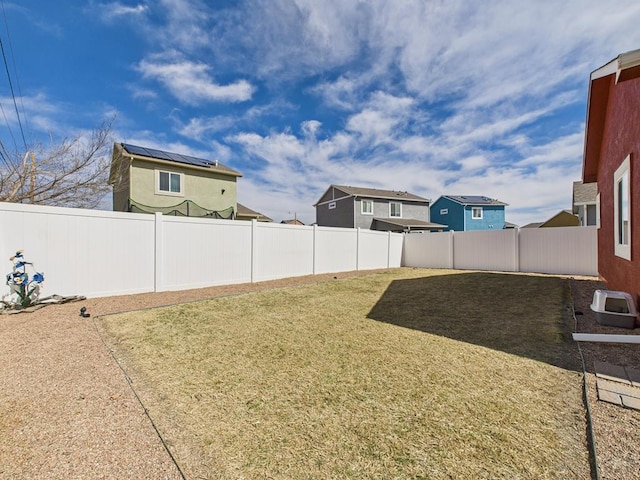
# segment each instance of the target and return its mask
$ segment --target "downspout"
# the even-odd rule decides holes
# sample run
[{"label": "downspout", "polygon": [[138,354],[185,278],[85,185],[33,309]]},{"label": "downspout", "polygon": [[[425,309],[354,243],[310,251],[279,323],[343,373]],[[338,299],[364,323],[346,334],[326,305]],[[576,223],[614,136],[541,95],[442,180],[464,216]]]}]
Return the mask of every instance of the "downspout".
[{"label": "downspout", "polygon": [[357,196],[354,195],[353,198],[354,199],[353,204],[353,228],[356,228],[356,204]]},{"label": "downspout", "polygon": [[466,226],[466,215],[467,211],[466,210],[466,206],[463,206],[463,231],[467,231]]}]

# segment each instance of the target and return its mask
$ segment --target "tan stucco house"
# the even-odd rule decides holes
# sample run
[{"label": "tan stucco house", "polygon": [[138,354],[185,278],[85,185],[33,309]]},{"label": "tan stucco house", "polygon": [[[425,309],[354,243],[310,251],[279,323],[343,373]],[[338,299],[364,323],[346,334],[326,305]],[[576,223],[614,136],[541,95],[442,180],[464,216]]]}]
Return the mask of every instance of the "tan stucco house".
[{"label": "tan stucco house", "polygon": [[237,179],[243,175],[219,162],[195,157],[122,143],[114,143],[109,183],[113,188],[113,210],[149,213],[159,212],[170,215],[222,218],[235,218],[238,209],[237,202]]}]

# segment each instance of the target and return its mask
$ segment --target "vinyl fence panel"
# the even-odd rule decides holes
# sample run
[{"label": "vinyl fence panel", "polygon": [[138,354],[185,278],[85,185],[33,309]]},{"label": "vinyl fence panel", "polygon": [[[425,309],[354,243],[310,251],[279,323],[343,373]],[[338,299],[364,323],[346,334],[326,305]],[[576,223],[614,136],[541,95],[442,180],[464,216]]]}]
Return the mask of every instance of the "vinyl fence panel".
[{"label": "vinyl fence panel", "polygon": [[517,238],[517,232],[514,228],[509,230],[496,230],[461,232],[455,232],[453,246],[454,269],[492,270],[503,271],[517,271],[517,254],[516,250]]},{"label": "vinyl fence panel", "polygon": [[598,275],[597,238],[597,227],[593,226],[586,227],[569,227],[526,229],[520,229],[520,269],[524,272],[536,272],[556,274]]},{"label": "vinyl fence panel", "polygon": [[158,267],[161,271],[159,284],[155,290],[179,290],[229,284],[246,283],[251,281],[251,258],[252,226],[251,222],[231,221],[208,219],[175,217],[158,215],[157,219],[162,222],[161,252],[158,259]]},{"label": "vinyl fence panel", "polygon": [[313,258],[314,238],[313,227],[253,222],[254,231],[253,238],[254,245],[253,256],[253,271],[252,282],[308,275],[313,274]]},{"label": "vinyl fence panel", "polygon": [[0,265],[4,265],[2,273],[8,273],[12,267],[9,257],[19,250],[25,250],[25,259],[34,263],[37,270],[44,273],[45,279],[41,296],[56,294],[63,295],[105,296],[153,291],[154,250],[148,246],[153,245],[154,231],[154,217],[142,214],[132,214],[41,206],[0,203]]},{"label": "vinyl fence panel", "polygon": [[368,230],[358,229],[358,270],[365,270],[385,268],[389,268],[389,235],[403,235],[399,234],[392,234],[385,232],[380,232]]},{"label": "vinyl fence panel", "polygon": [[453,239],[452,232],[437,232],[432,233],[413,233],[405,235],[404,242],[404,256],[403,265],[426,268],[453,268]]},{"label": "vinyl fence panel", "polygon": [[388,253],[389,257],[388,266],[390,268],[398,268],[402,266],[403,247],[404,241],[404,234],[392,233],[389,236],[389,249]]},{"label": "vinyl fence panel", "polygon": [[344,228],[322,227],[317,226],[315,229],[315,266],[314,270],[316,274],[349,271],[353,271],[357,269],[358,236],[357,230]]},{"label": "vinyl fence panel", "polygon": [[556,228],[522,229],[511,229],[496,231],[456,232],[410,234],[405,236],[403,266],[445,268],[530,272],[573,275],[597,275],[597,227],[560,227]]}]

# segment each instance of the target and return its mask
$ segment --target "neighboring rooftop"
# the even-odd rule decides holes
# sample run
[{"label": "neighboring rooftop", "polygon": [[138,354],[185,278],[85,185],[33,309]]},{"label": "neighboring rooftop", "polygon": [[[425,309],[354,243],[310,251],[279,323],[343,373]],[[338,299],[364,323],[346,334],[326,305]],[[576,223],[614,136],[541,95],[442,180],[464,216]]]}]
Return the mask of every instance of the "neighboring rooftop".
[{"label": "neighboring rooftop", "polygon": [[482,205],[500,205],[505,206],[509,204],[484,196],[475,196],[465,195],[461,196],[447,195],[443,195],[444,198],[447,198],[455,202],[466,206],[467,205],[479,206]]},{"label": "neighboring rooftop", "polygon": [[396,218],[386,218],[374,217],[374,220],[379,223],[382,223],[402,228],[404,231],[419,230],[442,230],[448,226],[416,219]]},{"label": "neighboring rooftop", "polygon": [[533,228],[558,227],[579,226],[579,221],[578,217],[568,210],[562,210],[545,221],[543,222],[534,222],[523,226],[522,228]]},{"label": "neighboring rooftop", "polygon": [[574,181],[573,184],[573,205],[584,204],[595,204],[597,195],[597,182],[585,183],[581,181]]},{"label": "neighboring rooftop", "polygon": [[268,222],[272,222],[271,218],[267,216],[249,208],[244,205],[237,203],[237,207],[236,218],[239,219],[255,219],[259,221]]},{"label": "neighboring rooftop", "polygon": [[330,185],[332,187],[354,197],[363,197],[398,200],[396,199],[423,202],[430,202],[429,199],[404,191],[399,191],[370,188],[357,187],[337,185]]},{"label": "neighboring rooftop", "polygon": [[523,228],[537,228],[541,227],[544,223],[545,222],[533,222],[520,227]]},{"label": "neighboring rooftop", "polygon": [[297,225],[304,226],[305,224],[301,221],[296,218],[292,219],[286,219],[281,221],[280,223],[282,224]]}]

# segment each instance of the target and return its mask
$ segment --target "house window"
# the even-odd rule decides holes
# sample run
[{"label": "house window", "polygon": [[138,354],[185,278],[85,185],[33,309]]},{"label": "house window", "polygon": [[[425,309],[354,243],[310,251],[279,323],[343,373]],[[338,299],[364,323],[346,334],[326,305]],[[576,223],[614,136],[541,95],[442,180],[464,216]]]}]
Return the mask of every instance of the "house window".
[{"label": "house window", "polygon": [[593,226],[597,224],[597,220],[596,222],[597,216],[597,208],[596,204],[591,204],[593,205],[586,205],[585,208],[585,223],[583,223],[587,226]]},{"label": "house window", "polygon": [[447,215],[448,213],[448,209],[446,208],[440,210],[440,215]]},{"label": "house window", "polygon": [[483,211],[482,207],[472,207],[472,219],[482,219],[483,217]]},{"label": "house window", "polygon": [[398,202],[390,202],[389,205],[389,216],[392,217],[402,217],[402,204]]},{"label": "house window", "polygon": [[362,200],[361,201],[361,214],[366,215],[372,215],[373,213],[373,201],[364,199]]},{"label": "house window", "polygon": [[336,207],[336,202],[330,202],[328,205],[328,209],[335,209]]},{"label": "house window", "polygon": [[183,174],[171,172],[161,171],[157,171],[157,193],[178,195],[182,195],[183,191]]},{"label": "house window", "polygon": [[630,183],[629,179],[630,155],[626,158],[614,173],[614,245],[615,255],[631,261],[631,251],[630,247],[631,243],[630,188]]}]

